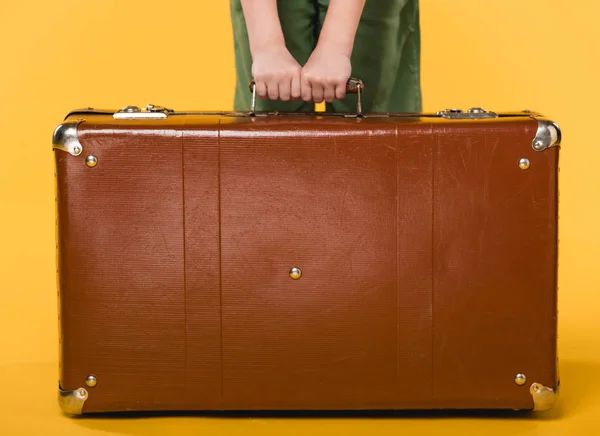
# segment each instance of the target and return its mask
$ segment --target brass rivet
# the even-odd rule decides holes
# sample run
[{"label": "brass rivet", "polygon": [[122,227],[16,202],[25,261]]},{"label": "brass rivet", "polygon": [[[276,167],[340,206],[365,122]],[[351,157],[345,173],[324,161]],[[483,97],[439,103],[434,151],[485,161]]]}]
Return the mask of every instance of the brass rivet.
[{"label": "brass rivet", "polygon": [[517,374],[515,377],[515,383],[520,386],[524,385],[526,383],[527,379],[525,375],[523,374]]},{"label": "brass rivet", "polygon": [[297,280],[302,276],[302,272],[300,268],[294,267],[292,269],[291,267],[289,274],[292,279]]},{"label": "brass rivet", "polygon": [[530,167],[530,162],[527,158],[523,158],[521,159],[520,159],[518,164],[520,169],[525,170],[529,169]]},{"label": "brass rivet", "polygon": [[92,388],[96,386],[97,384],[97,379],[95,376],[91,375],[90,375],[86,378],[86,382],[85,382],[87,386]]},{"label": "brass rivet", "polygon": [[86,397],[87,393],[85,389],[80,389],[78,392],[79,396],[82,397]]},{"label": "brass rivet", "polygon": [[74,155],[79,155],[81,152],[82,151],[80,147],[77,146],[73,148],[73,151]]},{"label": "brass rivet", "polygon": [[92,168],[96,166],[98,162],[97,158],[95,156],[91,155],[89,155],[88,157],[87,155],[85,162],[88,167]]}]

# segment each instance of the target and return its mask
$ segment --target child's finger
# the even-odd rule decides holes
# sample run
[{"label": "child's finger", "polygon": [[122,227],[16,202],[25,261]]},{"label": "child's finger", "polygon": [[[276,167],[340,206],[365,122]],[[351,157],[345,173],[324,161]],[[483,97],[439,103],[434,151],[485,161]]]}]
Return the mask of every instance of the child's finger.
[{"label": "child's finger", "polygon": [[289,101],[291,96],[291,80],[287,79],[283,79],[278,85],[279,97],[282,101]]},{"label": "child's finger", "polygon": [[279,98],[279,94],[278,83],[275,81],[269,81],[267,84],[267,91],[268,95],[271,100],[278,100]]},{"label": "child's finger", "polygon": [[346,92],[346,83],[342,84],[338,84],[335,88],[335,95],[336,99],[341,100],[342,100],[345,98]]},{"label": "child's finger", "polygon": [[312,93],[313,101],[317,103],[321,103],[323,101],[324,97],[324,90],[323,86],[315,83],[311,84],[312,89]]},{"label": "child's finger", "polygon": [[256,81],[256,89],[257,93],[260,98],[265,99],[267,98],[267,90],[266,83],[263,81]]},{"label": "child's finger", "polygon": [[299,77],[295,77],[292,79],[291,86],[291,99],[296,100],[302,96],[301,89],[301,82]]},{"label": "child's finger", "polygon": [[326,102],[330,103],[334,101],[335,99],[335,85],[333,84],[329,84],[325,86],[324,91],[324,98]]},{"label": "child's finger", "polygon": [[310,82],[304,79],[302,79],[301,84],[301,95],[302,99],[306,102],[308,102],[312,101],[312,88]]}]

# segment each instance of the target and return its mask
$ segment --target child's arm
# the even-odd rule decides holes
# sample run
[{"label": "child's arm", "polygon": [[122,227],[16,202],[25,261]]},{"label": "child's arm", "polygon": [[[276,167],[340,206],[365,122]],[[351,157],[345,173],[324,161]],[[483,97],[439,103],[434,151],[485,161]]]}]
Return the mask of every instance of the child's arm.
[{"label": "child's arm", "polygon": [[350,60],[356,33],[365,2],[365,0],[331,0],[317,46],[309,59],[302,72],[302,98],[306,101],[314,100],[316,102],[326,101],[331,102],[336,98],[341,100],[345,97],[347,81],[351,74],[351,64]]},{"label": "child's arm", "polygon": [[286,47],[277,9],[277,0],[241,0],[248,33],[250,49],[253,58],[252,73],[257,89],[257,94],[262,98],[268,97],[273,100],[281,99],[286,102],[292,98],[300,98],[301,94],[300,89],[301,67],[289,52]]}]

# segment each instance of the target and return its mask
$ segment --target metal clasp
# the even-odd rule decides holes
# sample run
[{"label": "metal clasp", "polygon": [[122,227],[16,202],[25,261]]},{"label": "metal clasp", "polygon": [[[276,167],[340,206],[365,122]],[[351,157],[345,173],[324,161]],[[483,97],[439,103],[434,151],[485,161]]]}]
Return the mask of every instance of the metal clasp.
[{"label": "metal clasp", "polygon": [[486,109],[474,107],[469,109],[465,112],[461,109],[446,109],[442,111],[438,111],[435,115],[448,119],[474,119],[497,118],[499,114],[492,112],[484,110]]},{"label": "metal clasp", "polygon": [[113,118],[118,119],[163,119],[168,118],[168,114],[174,111],[161,106],[156,106],[151,104],[147,104],[146,108],[142,109],[137,106],[127,106],[120,110],[116,112],[113,116]]}]

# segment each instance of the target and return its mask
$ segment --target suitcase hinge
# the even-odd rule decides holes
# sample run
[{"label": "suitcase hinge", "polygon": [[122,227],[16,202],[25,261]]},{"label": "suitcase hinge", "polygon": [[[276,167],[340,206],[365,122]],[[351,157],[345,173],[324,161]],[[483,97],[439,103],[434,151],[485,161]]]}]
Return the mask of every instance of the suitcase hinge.
[{"label": "suitcase hinge", "polygon": [[156,106],[151,104],[147,104],[146,108],[142,109],[137,106],[127,106],[113,114],[113,118],[118,119],[164,119],[168,118],[169,113],[174,111],[161,106]]},{"label": "suitcase hinge", "polygon": [[441,117],[448,119],[480,119],[497,118],[498,114],[493,112],[487,111],[481,108],[471,108],[465,112],[461,109],[447,109],[442,111],[438,111],[436,114]]}]

